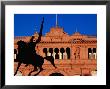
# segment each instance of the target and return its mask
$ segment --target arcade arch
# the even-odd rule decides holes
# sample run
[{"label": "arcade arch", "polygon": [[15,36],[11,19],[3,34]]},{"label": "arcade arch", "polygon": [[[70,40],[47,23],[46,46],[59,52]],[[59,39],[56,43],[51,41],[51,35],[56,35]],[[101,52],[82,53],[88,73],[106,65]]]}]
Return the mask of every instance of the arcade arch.
[{"label": "arcade arch", "polygon": [[43,48],[43,52],[45,55],[46,56],[53,56],[55,60],[56,59],[70,59],[70,48],[69,47],[65,48],[61,47],[63,48]]}]

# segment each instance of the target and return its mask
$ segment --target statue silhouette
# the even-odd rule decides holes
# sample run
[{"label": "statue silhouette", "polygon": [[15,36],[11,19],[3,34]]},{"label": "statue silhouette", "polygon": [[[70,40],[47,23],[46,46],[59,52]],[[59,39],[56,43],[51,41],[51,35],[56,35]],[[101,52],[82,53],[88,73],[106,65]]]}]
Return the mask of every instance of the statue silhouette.
[{"label": "statue silhouette", "polygon": [[38,44],[41,40],[43,26],[44,20],[44,19],[43,17],[43,21],[42,21],[40,30],[38,39],[35,41],[33,41],[35,37],[33,35],[31,38],[29,42],[27,43],[21,40],[17,42],[18,48],[18,52],[15,62],[18,62],[18,65],[16,70],[14,74],[15,75],[16,75],[19,68],[21,64],[22,63],[26,64],[27,67],[30,63],[31,64],[34,66],[34,70],[29,73],[29,77],[30,76],[32,72],[37,71],[38,71],[38,67],[40,70],[36,75],[35,73],[35,77],[37,75],[42,71],[43,71],[42,64],[43,66],[44,60],[45,59],[51,62],[51,63],[56,69],[55,63],[54,65],[54,60],[53,56],[49,56],[43,57],[37,54],[35,49],[37,42]]}]

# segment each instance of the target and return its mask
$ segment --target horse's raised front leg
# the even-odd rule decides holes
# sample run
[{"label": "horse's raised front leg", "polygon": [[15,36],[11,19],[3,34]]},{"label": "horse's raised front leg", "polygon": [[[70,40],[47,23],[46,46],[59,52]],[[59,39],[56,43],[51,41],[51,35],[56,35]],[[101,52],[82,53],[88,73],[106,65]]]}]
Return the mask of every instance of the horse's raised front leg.
[{"label": "horse's raised front leg", "polygon": [[54,57],[52,56],[43,57],[47,60],[51,62],[50,63],[54,66],[53,67],[57,68],[55,65],[54,61]]}]

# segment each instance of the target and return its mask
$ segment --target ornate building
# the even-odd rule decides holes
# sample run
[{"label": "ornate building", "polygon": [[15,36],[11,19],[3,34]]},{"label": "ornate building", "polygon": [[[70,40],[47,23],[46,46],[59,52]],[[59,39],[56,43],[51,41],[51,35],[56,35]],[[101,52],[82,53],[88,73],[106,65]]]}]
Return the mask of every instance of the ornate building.
[{"label": "ornate building", "polygon": [[[69,35],[65,32],[64,33],[64,29],[57,26],[52,28],[51,27],[50,32],[49,32],[44,36],[41,37],[41,41],[36,46],[36,53],[44,57],[47,55],[50,56],[51,54],[54,58],[55,65],[57,66],[56,70],[49,62],[45,60],[43,66],[44,70],[38,75],[41,76],[52,76],[56,75],[73,76],[80,76],[96,75],[97,67],[97,40],[96,36],[93,36],[83,35],[78,32],[73,33],[75,34]],[[17,47],[17,41],[22,40],[26,42],[28,42],[30,40],[31,36],[18,36],[20,37],[15,37],[14,42],[14,48],[16,51]],[[21,75],[26,75],[26,73],[32,69],[33,69],[33,66],[27,67],[29,68],[24,68],[24,64],[22,64],[19,69],[19,71],[23,74]],[[37,40],[38,35],[37,31],[34,35],[36,38]],[[15,67],[14,67],[16,70],[17,63],[14,63]],[[15,60],[16,58],[16,52],[15,54]]]}]

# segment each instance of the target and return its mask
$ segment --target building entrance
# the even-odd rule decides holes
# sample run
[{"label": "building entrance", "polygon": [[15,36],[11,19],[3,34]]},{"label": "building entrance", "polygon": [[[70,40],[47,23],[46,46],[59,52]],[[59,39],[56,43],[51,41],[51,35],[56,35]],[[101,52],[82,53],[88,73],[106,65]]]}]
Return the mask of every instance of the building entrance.
[{"label": "building entrance", "polygon": [[48,76],[65,76],[63,74],[59,73],[53,73]]}]

